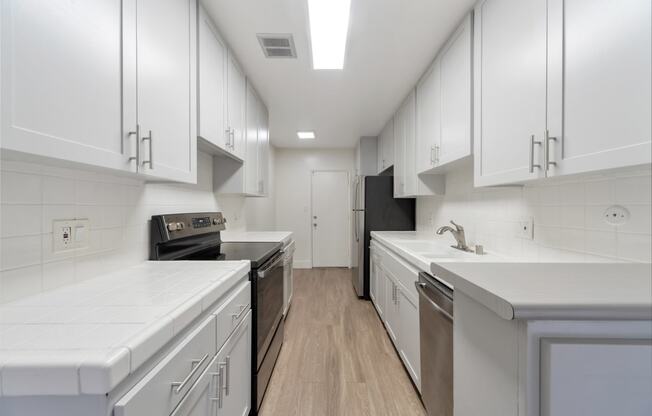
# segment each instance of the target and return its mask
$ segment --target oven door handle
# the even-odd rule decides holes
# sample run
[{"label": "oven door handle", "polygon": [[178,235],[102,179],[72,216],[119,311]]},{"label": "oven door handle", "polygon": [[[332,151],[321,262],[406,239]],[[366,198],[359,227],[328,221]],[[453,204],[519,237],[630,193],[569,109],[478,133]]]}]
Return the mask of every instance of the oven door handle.
[{"label": "oven door handle", "polygon": [[259,270],[257,273],[258,278],[261,279],[265,278],[268,273],[273,269],[281,262],[283,261],[284,257],[283,255],[279,255],[269,266],[262,270]]}]

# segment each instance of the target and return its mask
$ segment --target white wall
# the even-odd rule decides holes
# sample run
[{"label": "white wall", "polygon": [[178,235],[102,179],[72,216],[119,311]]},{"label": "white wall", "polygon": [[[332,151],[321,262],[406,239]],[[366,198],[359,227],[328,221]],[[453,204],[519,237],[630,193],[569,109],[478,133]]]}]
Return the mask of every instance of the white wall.
[{"label": "white wall", "polygon": [[270,144],[269,154],[268,187],[268,197],[264,198],[246,198],[244,204],[245,211],[244,215],[246,219],[246,227],[248,231],[273,231],[277,230],[276,223],[276,191],[275,172],[276,148]]},{"label": "white wall", "polygon": [[296,244],[294,260],[295,268],[308,268],[312,267],[311,238],[312,227],[311,216],[311,171],[316,170],[347,170],[352,180],[354,169],[354,149],[295,149],[277,148],[275,158],[276,208],[276,229],[293,231]]},{"label": "white wall", "polygon": [[[606,259],[650,262],[652,254],[651,236],[652,232],[651,182],[650,167],[635,171],[631,170],[617,173],[606,173],[580,179],[566,179],[562,181],[546,181],[522,187],[482,188],[473,188],[472,170],[468,168],[461,172],[449,173],[446,180],[446,196],[440,197],[417,198],[417,229],[421,231],[431,231],[453,219],[465,227],[467,238],[470,242],[484,245],[486,250],[500,253],[531,261],[602,261]],[[624,206],[631,212],[631,219],[627,224],[619,226],[608,225],[604,220],[604,210],[613,203]],[[534,240],[526,240],[515,237],[519,219],[534,217]]]},{"label": "white wall", "polygon": [[[212,182],[212,157],[199,152],[197,185],[165,184],[146,184],[141,180],[97,173],[76,169],[64,169],[35,164],[5,160],[1,160],[0,237],[0,303],[96,276],[124,266],[147,260],[149,253],[149,233],[148,220],[152,215],[164,213],[223,210],[228,220],[228,229],[245,229],[244,197],[214,197]],[[90,219],[90,248],[55,254],[52,249],[51,219],[67,219],[76,217]]]}]

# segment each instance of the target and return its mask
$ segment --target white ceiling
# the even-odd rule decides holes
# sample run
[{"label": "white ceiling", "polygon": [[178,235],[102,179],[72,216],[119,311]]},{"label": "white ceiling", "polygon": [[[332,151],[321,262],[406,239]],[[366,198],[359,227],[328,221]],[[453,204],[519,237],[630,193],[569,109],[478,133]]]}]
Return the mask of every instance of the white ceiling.
[{"label": "white ceiling", "polygon": [[[307,0],[202,0],[227,42],[232,48],[270,110],[271,142],[280,147],[313,147],[318,148],[353,147],[359,137],[377,135],[431,61],[448,36],[474,4],[474,0],[351,0],[352,6],[344,71],[314,71],[311,62]],[[298,59],[265,59],[256,37],[257,33],[293,33]],[[296,136],[297,130],[315,130],[317,140],[299,141]]]}]

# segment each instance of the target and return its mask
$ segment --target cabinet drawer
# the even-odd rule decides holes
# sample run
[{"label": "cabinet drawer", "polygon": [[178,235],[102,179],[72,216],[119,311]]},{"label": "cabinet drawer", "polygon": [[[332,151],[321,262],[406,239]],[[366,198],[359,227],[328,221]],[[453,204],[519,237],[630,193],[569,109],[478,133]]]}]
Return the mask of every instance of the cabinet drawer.
[{"label": "cabinet drawer", "polygon": [[251,304],[251,289],[250,282],[248,281],[241,284],[227,300],[213,313],[216,317],[216,345],[219,350],[229,336],[238,325],[246,316]]},{"label": "cabinet drawer", "polygon": [[119,400],[114,409],[114,416],[169,415],[178,404],[208,365],[217,350],[216,344],[215,317],[211,315],[197,328],[193,331],[124,396]]},{"label": "cabinet drawer", "polygon": [[418,279],[419,271],[401,259],[396,255],[388,251],[383,254],[382,264],[385,269],[394,276],[398,283],[401,284],[403,291],[411,296],[413,301],[419,298],[414,284]]}]

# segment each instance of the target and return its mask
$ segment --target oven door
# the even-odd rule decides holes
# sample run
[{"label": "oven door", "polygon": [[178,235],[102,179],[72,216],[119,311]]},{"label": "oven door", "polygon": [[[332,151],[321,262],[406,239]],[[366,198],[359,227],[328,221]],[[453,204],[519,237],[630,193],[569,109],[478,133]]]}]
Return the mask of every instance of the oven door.
[{"label": "oven door", "polygon": [[257,324],[257,337],[256,341],[257,349],[257,369],[259,369],[282,316],[284,295],[284,280],[283,265],[284,255],[280,251],[256,271],[256,292],[257,306],[256,310]]}]

